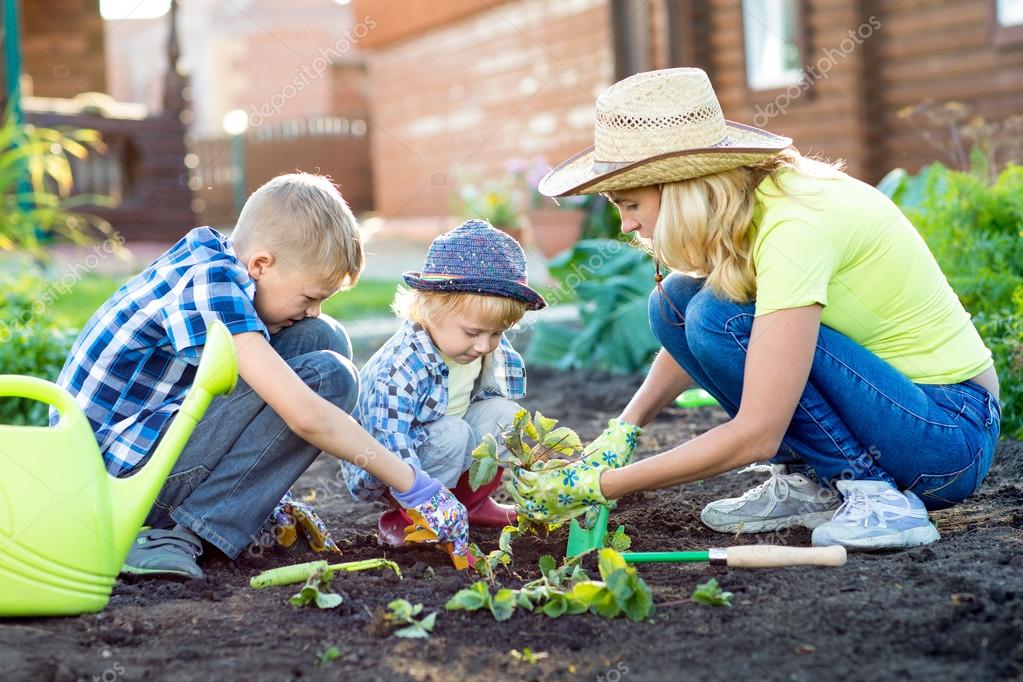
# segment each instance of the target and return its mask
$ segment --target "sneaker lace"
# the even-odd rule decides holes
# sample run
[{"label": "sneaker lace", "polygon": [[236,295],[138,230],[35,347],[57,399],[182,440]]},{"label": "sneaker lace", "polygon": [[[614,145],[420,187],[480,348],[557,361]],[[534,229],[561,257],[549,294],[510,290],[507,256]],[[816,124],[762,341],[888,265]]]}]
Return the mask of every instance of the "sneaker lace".
[{"label": "sneaker lace", "polygon": [[[847,495],[843,503],[836,512],[833,521],[851,524],[865,523],[872,517],[876,519],[879,527],[887,527],[887,522],[910,516],[915,516],[905,499],[895,491],[894,495],[886,492],[876,497],[872,497],[862,490],[853,488]],[[886,497],[888,501],[904,504],[886,504]]]},{"label": "sneaker lace", "polygon": [[755,463],[737,471],[736,473],[757,472],[769,473],[770,477],[761,484],[746,491],[739,499],[745,500],[758,499],[766,493],[776,500],[783,501],[788,497],[790,485],[786,474],[780,474],[774,466],[767,464]]}]

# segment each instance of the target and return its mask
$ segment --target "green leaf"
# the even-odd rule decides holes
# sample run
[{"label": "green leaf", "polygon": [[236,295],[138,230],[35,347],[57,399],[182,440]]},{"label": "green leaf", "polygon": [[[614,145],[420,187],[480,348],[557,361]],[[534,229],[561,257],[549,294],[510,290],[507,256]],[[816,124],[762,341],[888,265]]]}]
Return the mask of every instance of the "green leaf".
[{"label": "green leaf", "polygon": [[630,536],[625,533],[623,527],[619,527],[614,533],[605,537],[606,544],[616,551],[621,552],[627,551],[631,546],[632,542]]},{"label": "green leaf", "polygon": [[463,589],[459,591],[446,602],[445,609],[450,610],[459,610],[474,611],[490,605],[491,599],[487,585],[482,581],[477,581],[469,588]]},{"label": "green leaf", "polygon": [[568,601],[565,596],[558,594],[552,596],[550,600],[542,606],[542,612],[547,616],[551,618],[557,618],[566,613],[568,609]]},{"label": "green leaf", "polygon": [[628,568],[628,565],[620,554],[612,548],[604,548],[599,550],[598,555],[598,569],[602,579],[607,580],[610,574],[617,570]]},{"label": "green leaf", "polygon": [[477,447],[472,451],[471,456],[473,460],[492,458],[496,458],[498,448],[496,440],[493,435],[487,433]]},{"label": "green leaf", "polygon": [[334,593],[327,593],[316,591],[315,601],[318,608],[325,609],[338,607],[343,601],[343,599],[341,595]]},{"label": "green leaf", "polygon": [[494,478],[499,468],[499,461],[495,458],[483,458],[481,459],[473,459],[469,471],[469,482],[470,486],[474,491],[491,482]]},{"label": "green leaf", "polygon": [[514,592],[507,588],[500,588],[493,597],[490,604],[490,609],[496,621],[501,621],[508,620],[512,615],[514,611],[516,602]]},{"label": "green leaf", "polygon": [[722,591],[716,579],[710,579],[705,583],[697,585],[691,596],[691,600],[696,603],[704,605],[732,607],[731,600],[734,595],[730,592]]},{"label": "green leaf", "polygon": [[539,560],[539,567],[542,575],[549,577],[550,574],[555,571],[557,566],[556,561],[552,555],[542,555]]},{"label": "green leaf", "polygon": [[331,645],[322,652],[318,654],[315,664],[317,666],[323,666],[332,662],[341,656],[341,653],[338,647]]},{"label": "green leaf", "polygon": [[537,434],[537,439],[542,441],[546,436],[555,426],[557,424],[558,420],[545,417],[538,411],[534,415],[533,421]]},{"label": "green leaf", "polygon": [[579,436],[572,430],[566,427],[559,427],[548,433],[542,440],[543,445],[554,452],[565,455],[572,455],[581,449],[582,445]]},{"label": "green leaf", "polygon": [[632,595],[622,607],[629,619],[638,622],[648,617],[653,610],[652,592],[647,584],[641,579],[637,578]]},{"label": "green leaf", "polygon": [[631,578],[627,570],[621,569],[612,572],[605,581],[607,588],[612,594],[619,604],[624,604],[633,594],[633,586]]}]

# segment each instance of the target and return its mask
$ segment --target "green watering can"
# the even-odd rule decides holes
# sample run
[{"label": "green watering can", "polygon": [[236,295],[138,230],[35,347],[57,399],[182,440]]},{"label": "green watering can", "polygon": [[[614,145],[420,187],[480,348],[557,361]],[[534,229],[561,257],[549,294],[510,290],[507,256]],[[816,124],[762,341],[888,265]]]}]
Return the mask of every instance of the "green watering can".
[{"label": "green watering can", "polygon": [[70,394],[56,385],[38,378],[0,374],[0,396],[29,398],[55,406],[61,417],[54,427],[0,426],[0,616],[38,616],[69,615],[100,611],[107,605],[113,585],[132,543],[161,488],[191,434],[214,397],[231,392],[237,382],[237,363],[232,337],[224,325],[216,321],[208,327],[207,339],[192,387],[149,461],[133,476],[118,479],[108,474],[89,422]]}]

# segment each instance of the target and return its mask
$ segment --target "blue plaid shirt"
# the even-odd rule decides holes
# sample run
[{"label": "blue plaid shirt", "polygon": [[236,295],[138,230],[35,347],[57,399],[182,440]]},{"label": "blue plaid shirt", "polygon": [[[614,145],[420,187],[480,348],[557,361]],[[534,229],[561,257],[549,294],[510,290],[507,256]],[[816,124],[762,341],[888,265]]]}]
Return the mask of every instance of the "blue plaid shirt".
[{"label": "blue plaid shirt", "polygon": [[[117,290],[90,319],[77,338],[56,383],[72,393],[93,428],[108,471],[115,476],[127,474],[143,462],[181,404],[192,383],[206,335],[207,324],[219,319],[232,335],[247,332],[261,332],[269,339],[269,332],[254,308],[255,285],[226,237],[208,227],[195,228],[138,275]],[[51,426],[59,419],[54,409],[50,411]]]},{"label": "blue plaid shirt", "polygon": [[[371,358],[360,371],[360,393],[353,415],[381,445],[411,463],[420,464],[416,451],[426,439],[424,426],[445,416],[448,400],[448,368],[439,355],[427,331],[418,324],[406,322]],[[480,376],[473,390],[472,402],[495,396],[519,401],[525,394],[526,380],[523,359],[503,336],[498,347],[484,357]],[[359,499],[369,501],[377,499],[388,489],[386,485],[354,464],[342,461],[340,465],[351,495]]]}]

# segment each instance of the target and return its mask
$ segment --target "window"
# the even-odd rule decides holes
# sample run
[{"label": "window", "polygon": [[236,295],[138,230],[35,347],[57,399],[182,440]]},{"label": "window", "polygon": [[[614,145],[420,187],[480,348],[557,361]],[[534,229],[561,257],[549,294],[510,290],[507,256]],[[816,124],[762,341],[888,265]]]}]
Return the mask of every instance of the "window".
[{"label": "window", "polygon": [[1005,27],[1023,25],[1023,0],[996,0],[996,11],[997,21],[1000,26]]},{"label": "window", "polygon": [[758,90],[781,88],[800,81],[802,77],[802,57],[797,38],[798,12],[797,0],[743,0],[742,4],[746,59],[747,81],[751,89]]}]

